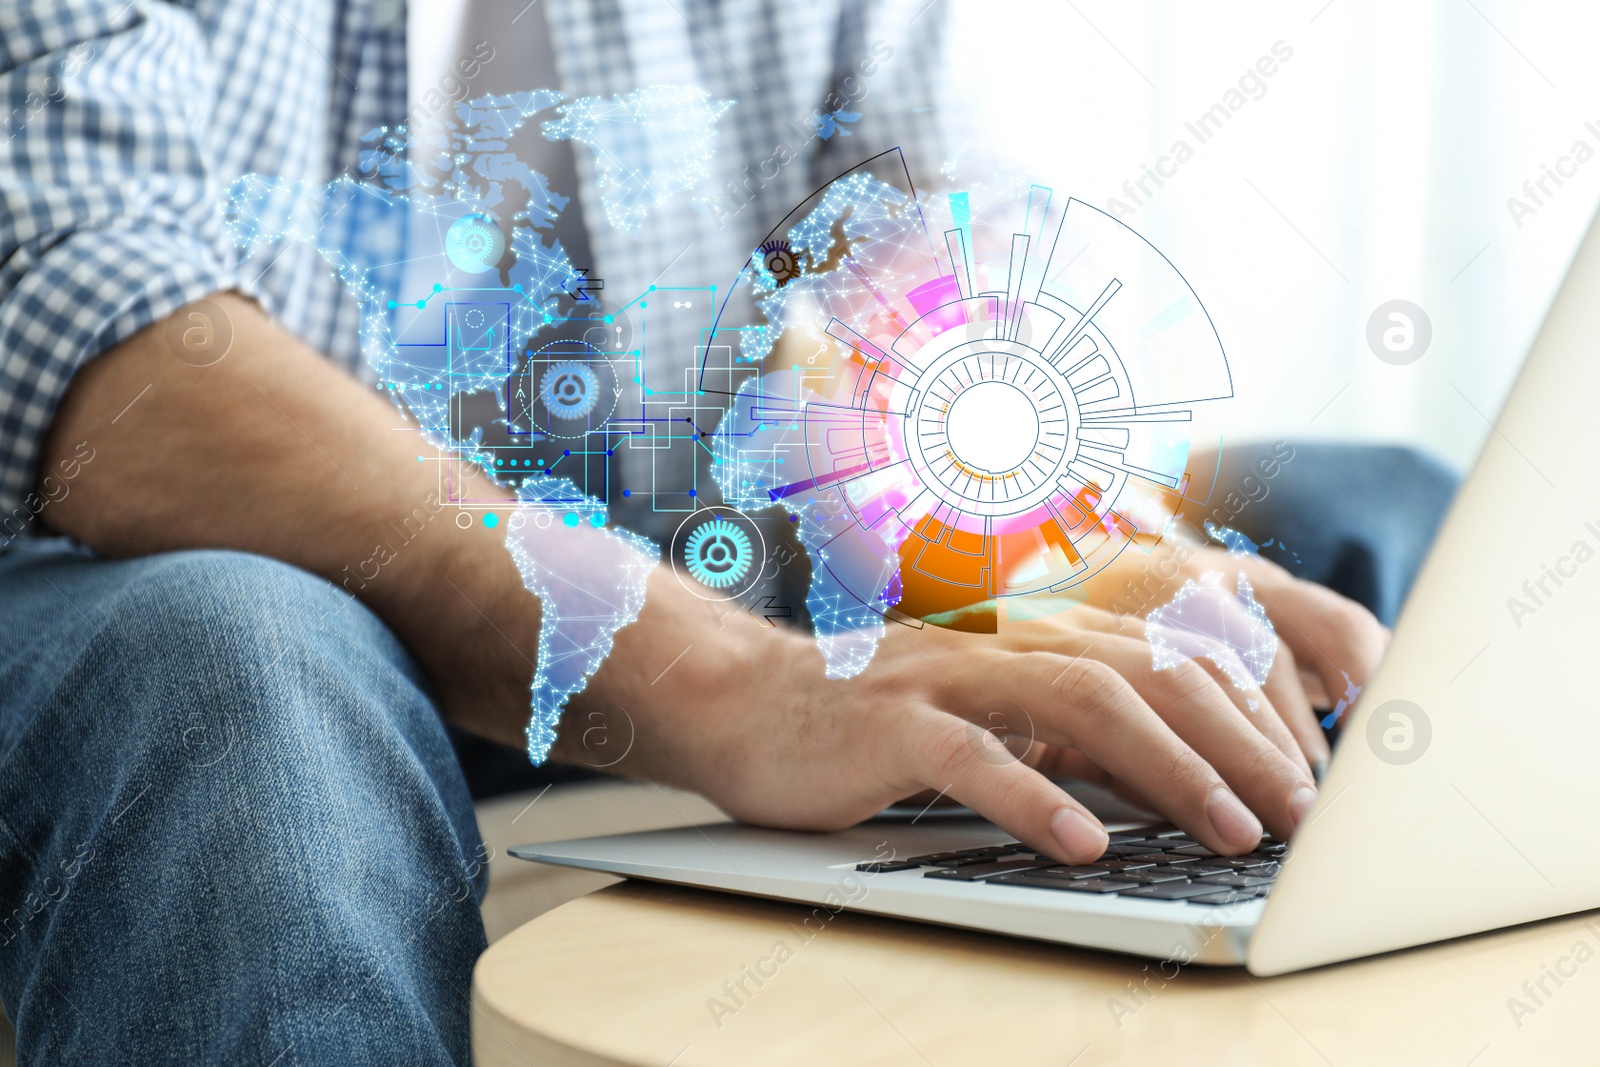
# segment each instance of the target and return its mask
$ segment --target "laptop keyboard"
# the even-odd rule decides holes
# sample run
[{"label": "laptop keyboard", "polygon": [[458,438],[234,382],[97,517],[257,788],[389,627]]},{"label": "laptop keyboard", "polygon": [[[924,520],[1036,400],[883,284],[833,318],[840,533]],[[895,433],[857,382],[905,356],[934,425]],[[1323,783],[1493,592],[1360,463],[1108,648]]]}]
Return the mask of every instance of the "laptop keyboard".
[{"label": "laptop keyboard", "polygon": [[1266,836],[1254,852],[1233,857],[1219,857],[1170,824],[1110,834],[1110,844],[1099,861],[1069,867],[1018,842],[910,857],[903,860],[860,863],[856,869],[870,874],[922,870],[925,877],[950,881],[997,884],[1066,892],[1213,905],[1236,904],[1267,896],[1275,880],[1288,845]]}]

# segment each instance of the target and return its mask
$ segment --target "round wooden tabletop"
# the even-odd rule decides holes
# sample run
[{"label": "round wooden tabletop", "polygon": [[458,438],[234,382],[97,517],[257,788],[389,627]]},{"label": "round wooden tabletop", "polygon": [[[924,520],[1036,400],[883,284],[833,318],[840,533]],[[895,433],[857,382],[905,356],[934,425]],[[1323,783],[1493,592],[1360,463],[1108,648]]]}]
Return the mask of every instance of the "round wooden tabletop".
[{"label": "round wooden tabletop", "polygon": [[707,1065],[794,1064],[931,1065],[985,1063],[1071,1065],[1178,1063],[1248,1065],[1441,1064],[1451,1067],[1594,1062],[1598,1057],[1592,1026],[1600,999],[1600,912],[1271,979],[1254,978],[1242,970],[1192,967],[681,888],[625,883],[564,904],[491,945],[478,963],[474,981],[474,1047],[479,1067],[561,1064]]}]

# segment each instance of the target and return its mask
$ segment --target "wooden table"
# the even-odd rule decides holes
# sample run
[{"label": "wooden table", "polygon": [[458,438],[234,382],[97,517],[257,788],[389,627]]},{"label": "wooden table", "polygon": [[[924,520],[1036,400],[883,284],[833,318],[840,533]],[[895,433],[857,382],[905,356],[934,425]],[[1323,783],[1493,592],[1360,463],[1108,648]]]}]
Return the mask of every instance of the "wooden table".
[{"label": "wooden table", "polygon": [[1600,912],[1272,979],[1253,978],[1240,969],[1164,968],[1153,962],[846,913],[806,929],[806,907],[629,882],[565,903],[493,944],[478,963],[474,981],[474,1046],[479,1067],[567,1064],[737,1065],[770,1064],[954,1065],[1002,1063],[1086,1067],[1101,1064],[1357,1065],[1386,1064],[1492,1067],[1502,1064],[1600,1064]]}]

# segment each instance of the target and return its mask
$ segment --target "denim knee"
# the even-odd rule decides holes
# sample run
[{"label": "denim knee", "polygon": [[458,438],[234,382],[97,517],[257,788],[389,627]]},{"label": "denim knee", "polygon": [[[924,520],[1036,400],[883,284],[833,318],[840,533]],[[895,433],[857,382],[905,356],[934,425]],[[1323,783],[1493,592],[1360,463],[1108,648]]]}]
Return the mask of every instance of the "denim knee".
[{"label": "denim knee", "polygon": [[[141,1034],[161,1034],[168,1047],[159,1059],[194,1062],[258,1053],[265,1063],[292,1045],[299,1060],[335,1062],[463,1062],[467,1038],[464,993],[483,935],[476,908],[486,881],[486,865],[465,785],[419,670],[381,622],[341,590],[287,565],[245,554],[202,550],[98,566],[117,569],[98,592],[73,604],[83,617],[39,655],[60,659],[31,697],[37,704],[6,750],[0,808],[17,840],[6,846],[29,870],[16,881],[0,875],[2,915],[73,859],[71,884],[6,932],[0,980],[27,1059],[97,1062],[140,1047]],[[84,1004],[120,1003],[97,1033],[77,1032],[50,1006],[64,994]]]}]

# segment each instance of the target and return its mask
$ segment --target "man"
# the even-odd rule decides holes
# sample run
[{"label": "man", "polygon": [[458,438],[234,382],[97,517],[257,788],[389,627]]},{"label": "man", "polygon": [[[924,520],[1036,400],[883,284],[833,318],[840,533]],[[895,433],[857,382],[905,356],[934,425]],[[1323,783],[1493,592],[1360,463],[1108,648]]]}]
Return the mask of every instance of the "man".
[{"label": "man", "polygon": [[[197,0],[192,4],[0,5],[0,75],[10,115],[0,168],[0,514],[11,516],[0,578],[0,999],[16,1025],[21,1063],[236,1062],[345,1064],[467,1062],[470,967],[485,942],[477,911],[485,871],[468,792],[442,723],[520,748],[542,618],[504,547],[505,529],[429,522],[352,597],[334,582],[435,488],[430,449],[376,391],[353,376],[358,318],[308,247],[288,248],[263,271],[238,269],[216,223],[220,188],[247,171],[320,183],[354,166],[361,134],[417,111],[419,71],[406,72],[406,16],[397,4]],[[571,711],[630,709],[638,739],[617,772],[696,788],[741,819],[796,828],[840,828],[923,789],[967,803],[1036,847],[1074,863],[1098,857],[1107,839],[1097,820],[1047,774],[1116,783],[1225,854],[1251,849],[1264,829],[1286,837],[1315,797],[1313,766],[1328,757],[1310,699],[1360,683],[1381,654],[1385,632],[1367,609],[1261,560],[1242,565],[1285,640],[1263,690],[1241,694],[1201,665],[1156,672],[1138,621],[1086,606],[988,638],[929,629],[886,639],[862,675],[829,682],[810,639],[736,617],[719,626],[667,571]],[[712,2],[498,5],[485,1],[455,24],[498,50],[530,33],[521,61],[487,66],[505,84],[619,92],[666,64],[740,106],[722,124],[730,177],[773,156],[772,126],[813,112],[880,32],[895,32],[895,58],[849,147],[818,139],[796,165],[678,225],[707,237],[679,269],[727,270],[718,246],[742,250],[834,160],[904,142],[909,155],[938,160],[922,109],[937,87],[942,9]],[[1364,493],[1392,554],[1349,519],[1303,507],[1297,549],[1322,578],[1341,578],[1390,615],[1449,487],[1439,472],[1400,454],[1362,460],[1303,448],[1273,492],[1274,508]],[[1038,739],[1022,761],[993,759],[970,715],[999,697],[1030,711]],[[655,233],[634,265],[590,223],[598,274],[649,276],[675,250],[670,229]],[[184,358],[187,329],[228,334],[217,360]],[[1209,549],[1172,549],[1175,581],[1206,569]],[[581,759],[580,731],[559,735],[555,759]],[[510,492],[480,473],[468,491],[509,502]],[[1386,512],[1378,483],[1411,503]],[[1103,590],[1140,573],[1108,571]],[[593,213],[592,172],[578,194]]]}]

